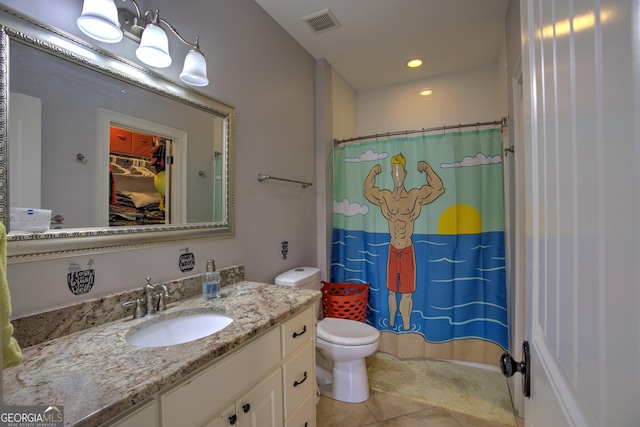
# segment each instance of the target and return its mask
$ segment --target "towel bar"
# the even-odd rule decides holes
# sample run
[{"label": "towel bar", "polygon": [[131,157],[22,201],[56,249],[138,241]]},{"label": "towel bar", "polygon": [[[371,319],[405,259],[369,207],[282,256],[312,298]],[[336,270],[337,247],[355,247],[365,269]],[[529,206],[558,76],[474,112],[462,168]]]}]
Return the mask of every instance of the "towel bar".
[{"label": "towel bar", "polygon": [[271,175],[258,174],[258,180],[261,182],[268,179],[272,179],[277,180],[289,182],[301,184],[303,188],[305,188],[312,185],[312,183],[300,181],[281,178],[270,176]]}]

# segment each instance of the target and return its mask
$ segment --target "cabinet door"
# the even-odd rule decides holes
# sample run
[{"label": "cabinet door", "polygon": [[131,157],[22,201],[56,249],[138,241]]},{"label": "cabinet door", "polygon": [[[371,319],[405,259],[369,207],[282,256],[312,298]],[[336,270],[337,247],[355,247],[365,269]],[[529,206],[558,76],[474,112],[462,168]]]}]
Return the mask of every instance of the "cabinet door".
[{"label": "cabinet door", "polygon": [[265,373],[270,372],[280,359],[280,338],[278,330],[274,328],[253,342],[246,345],[236,352],[230,354],[220,362],[160,395],[160,403],[163,426],[168,427],[186,427],[200,425],[211,416],[218,413],[231,399],[249,388],[257,379],[262,377]]},{"label": "cabinet door", "polygon": [[157,406],[154,400],[151,402],[146,404],[140,408],[132,412],[127,414],[113,422],[108,422],[101,427],[155,427],[159,426]]},{"label": "cabinet door", "polygon": [[203,425],[203,427],[224,427],[237,426],[238,422],[237,421],[236,408],[235,403],[232,403],[219,415],[213,419]]},{"label": "cabinet door", "polygon": [[242,397],[236,401],[236,411],[238,419],[238,427],[281,427],[284,423],[282,403],[282,382],[280,369],[275,369],[263,380]]}]

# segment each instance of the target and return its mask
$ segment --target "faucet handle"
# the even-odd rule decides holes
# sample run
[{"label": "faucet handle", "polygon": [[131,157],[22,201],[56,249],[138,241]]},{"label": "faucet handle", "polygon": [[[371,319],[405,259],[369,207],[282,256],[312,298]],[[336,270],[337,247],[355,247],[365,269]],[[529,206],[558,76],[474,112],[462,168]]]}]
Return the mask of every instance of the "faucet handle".
[{"label": "faucet handle", "polygon": [[135,307],[133,318],[136,319],[142,318],[143,316],[141,304],[144,300],[141,298],[137,298],[131,301],[128,301],[122,304],[123,307]]},{"label": "faucet handle", "polygon": [[161,291],[156,294],[158,299],[157,307],[157,311],[164,311],[166,308],[165,302],[173,293],[174,292],[169,292],[167,287],[163,284],[159,284],[161,285],[156,285],[156,286],[161,288]]},{"label": "faucet handle", "polygon": [[158,298],[157,311],[160,312],[164,311],[166,310],[165,299],[165,294],[161,292],[157,294]]}]

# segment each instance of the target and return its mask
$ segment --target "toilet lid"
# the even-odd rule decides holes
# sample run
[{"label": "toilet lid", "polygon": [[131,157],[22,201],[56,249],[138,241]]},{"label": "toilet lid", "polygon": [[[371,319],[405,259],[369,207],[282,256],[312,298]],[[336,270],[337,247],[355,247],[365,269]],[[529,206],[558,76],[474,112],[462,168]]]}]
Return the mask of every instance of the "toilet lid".
[{"label": "toilet lid", "polygon": [[379,331],[373,327],[367,324],[349,319],[329,318],[325,318],[317,324],[317,336],[324,340],[335,344],[344,345],[364,345],[374,343],[379,337]]}]

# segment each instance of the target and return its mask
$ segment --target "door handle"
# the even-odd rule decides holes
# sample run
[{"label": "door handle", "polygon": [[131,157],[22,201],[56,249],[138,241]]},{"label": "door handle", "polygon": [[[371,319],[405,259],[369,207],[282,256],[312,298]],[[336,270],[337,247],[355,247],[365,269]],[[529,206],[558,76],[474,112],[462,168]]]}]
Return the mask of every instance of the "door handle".
[{"label": "door handle", "polygon": [[505,377],[509,378],[517,372],[523,374],[522,392],[526,397],[530,397],[530,387],[531,375],[530,370],[531,366],[530,355],[530,349],[528,341],[524,341],[522,345],[522,350],[525,359],[517,363],[507,351],[503,353],[500,359],[500,368]]}]

